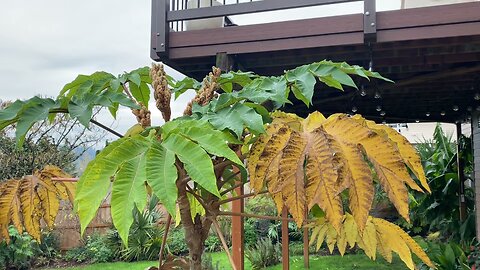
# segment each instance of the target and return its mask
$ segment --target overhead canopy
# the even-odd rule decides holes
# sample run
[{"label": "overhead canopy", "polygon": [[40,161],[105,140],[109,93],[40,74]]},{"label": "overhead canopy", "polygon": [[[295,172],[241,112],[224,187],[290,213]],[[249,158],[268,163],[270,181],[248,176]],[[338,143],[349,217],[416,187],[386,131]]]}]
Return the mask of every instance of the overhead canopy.
[{"label": "overhead canopy", "polygon": [[[342,61],[367,67],[371,61],[374,70],[395,81],[395,84],[358,80],[359,86],[363,86],[368,95],[362,96],[359,90],[351,88],[341,92],[321,86],[315,94],[313,105],[309,108],[302,104],[295,104],[287,109],[303,115],[314,109],[327,113],[356,111],[371,119],[392,122],[433,121],[452,122],[465,120],[480,104],[480,2],[476,2],[373,13],[367,11],[367,1],[365,1],[365,13],[312,19],[191,31],[170,32],[166,34],[166,50],[160,53],[153,49],[152,58],[167,63],[185,74],[200,79],[207,74],[215,62],[217,53],[225,53],[231,56],[238,68],[264,75],[275,75],[300,65],[326,59]],[[372,39],[367,32],[369,26],[376,28]],[[178,11],[171,16],[181,17]],[[198,11],[205,10],[208,18],[208,7]]]}]

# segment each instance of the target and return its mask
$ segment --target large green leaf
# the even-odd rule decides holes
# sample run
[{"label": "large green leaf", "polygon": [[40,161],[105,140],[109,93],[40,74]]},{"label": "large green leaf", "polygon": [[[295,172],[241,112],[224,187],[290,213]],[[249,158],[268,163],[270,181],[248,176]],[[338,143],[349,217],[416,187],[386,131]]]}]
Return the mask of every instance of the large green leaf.
[{"label": "large green leaf", "polygon": [[195,141],[204,149],[208,152],[213,155],[224,157],[241,166],[243,166],[243,163],[234,152],[228,147],[228,143],[227,138],[224,137],[223,134],[218,132],[214,133],[208,133],[208,130],[196,127],[193,127],[188,129],[185,135],[194,141]]},{"label": "large green leaf", "polygon": [[314,91],[314,87],[316,83],[316,80],[312,73],[309,71],[310,65],[305,65],[292,70],[287,72],[285,76],[288,82],[293,83],[291,87],[295,97],[304,102],[308,107],[312,102],[312,100]]},{"label": "large green leaf", "polygon": [[212,112],[203,115],[203,119],[207,120],[215,127],[220,130],[228,129],[232,131],[239,137],[242,135],[244,128],[248,129],[252,132],[258,134],[264,132],[262,116],[253,109],[241,103],[237,103],[232,106],[222,109],[214,113]]},{"label": "large green leaf", "polygon": [[75,208],[79,216],[81,224],[81,232],[83,233],[88,225],[95,216],[98,208],[103,200],[110,186],[111,177],[114,176],[120,166],[125,162],[145,153],[151,143],[150,140],[137,134],[136,136],[122,138],[110,144],[96,156],[96,158],[89,163],[86,169],[80,178],[78,183],[75,201]]},{"label": "large green leaf", "polygon": [[216,178],[214,173],[212,161],[209,155],[200,146],[184,136],[176,134],[171,134],[162,144],[165,148],[175,153],[179,159],[184,163],[185,169],[192,180],[214,195],[220,197],[216,182]]},{"label": "large green leaf", "polygon": [[162,203],[170,214],[173,216],[175,215],[176,202],[178,194],[176,185],[177,175],[177,170],[175,164],[175,155],[173,151],[168,150],[159,143],[158,142],[154,142],[149,150],[148,150],[146,155],[147,159],[146,165],[147,181],[154,193]]},{"label": "large green leaf", "polygon": [[112,189],[111,206],[112,221],[119,234],[126,246],[128,246],[128,237],[130,228],[133,222],[133,214],[132,212],[135,206],[142,212],[147,202],[147,193],[145,184],[147,180],[146,173],[146,168],[145,155],[140,155],[132,159],[131,159],[122,164],[116,174]]},{"label": "large green leaf", "polygon": [[48,118],[49,112],[56,104],[52,99],[47,98],[45,99],[37,97],[34,97],[24,104],[23,108],[21,110],[18,114],[19,118],[16,127],[16,131],[15,133],[18,145],[22,145],[24,141],[26,134],[31,127],[38,121],[43,120]]},{"label": "large green leaf", "polygon": [[150,89],[146,83],[142,82],[141,81],[140,86],[138,86],[134,83],[129,83],[129,87],[132,94],[135,99],[139,102],[140,102],[148,108],[148,103],[150,99]]}]

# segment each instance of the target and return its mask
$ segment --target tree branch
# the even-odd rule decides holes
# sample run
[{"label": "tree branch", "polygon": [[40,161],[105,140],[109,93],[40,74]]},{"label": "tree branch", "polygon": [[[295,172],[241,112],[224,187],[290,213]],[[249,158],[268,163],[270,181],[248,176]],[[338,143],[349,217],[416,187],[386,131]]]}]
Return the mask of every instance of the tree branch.
[{"label": "tree branch", "polygon": [[294,221],[294,219],[293,218],[289,218],[285,219],[282,217],[267,216],[261,215],[252,214],[244,213],[239,213],[226,211],[222,211],[218,213],[218,215],[223,216],[239,216],[253,218],[271,220],[276,220],[281,221],[285,220],[290,221]]},{"label": "tree branch", "polygon": [[163,255],[167,239],[172,217],[169,213],[168,215],[166,225],[166,227],[164,233],[160,250],[159,255],[159,268],[157,269],[161,269],[162,267]]},{"label": "tree branch", "polygon": [[269,192],[266,190],[265,190],[257,193],[242,194],[244,195],[242,195],[233,197],[223,200],[218,201],[217,204],[220,205],[233,201],[237,200],[254,196],[267,193]]},{"label": "tree branch", "polygon": [[222,243],[223,248],[227,254],[229,260],[233,270],[237,270],[236,266],[230,253],[228,246],[222,233],[220,229],[220,227],[217,221],[218,220],[212,219],[212,221],[215,230]]}]

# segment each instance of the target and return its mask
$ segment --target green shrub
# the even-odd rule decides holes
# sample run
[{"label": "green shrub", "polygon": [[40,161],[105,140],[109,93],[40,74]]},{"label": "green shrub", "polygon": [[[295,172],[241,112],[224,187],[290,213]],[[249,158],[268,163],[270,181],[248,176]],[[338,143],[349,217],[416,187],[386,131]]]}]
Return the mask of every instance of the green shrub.
[{"label": "green shrub", "polygon": [[86,237],[85,245],[71,250],[66,253],[66,259],[78,262],[89,262],[93,263],[110,262],[115,260],[115,252],[112,248],[108,243],[106,236],[103,236],[97,233],[95,233]]},{"label": "green shrub", "polygon": [[38,249],[38,245],[36,241],[30,236],[25,232],[21,235],[13,226],[9,227],[10,242],[8,245],[4,240],[0,244],[0,269],[30,269],[32,264],[33,259]]},{"label": "green shrub", "polygon": [[[451,242],[446,244],[438,242],[428,242],[426,252],[437,267],[438,270],[468,270],[472,269],[468,266],[467,256],[467,252],[459,245],[455,243]],[[421,270],[427,270],[431,268],[421,263],[418,268]]]},{"label": "green shrub", "polygon": [[281,260],[281,248],[279,243],[273,244],[271,239],[265,238],[260,240],[252,247],[245,250],[245,255],[251,263],[253,269],[261,269],[278,264]]},{"label": "green shrub", "polygon": [[188,253],[188,248],[186,242],[185,243],[184,233],[183,229],[180,227],[171,230],[168,235],[167,242],[167,246],[169,253],[179,256],[180,255],[184,255]]},{"label": "green shrub", "polygon": [[257,241],[257,233],[255,227],[255,220],[253,219],[247,219],[244,224],[244,236],[245,246],[248,247],[254,245]]},{"label": "green shrub", "polygon": [[134,221],[130,229],[128,247],[126,247],[121,251],[122,259],[128,261],[151,260],[157,259],[159,254],[163,238],[164,231],[164,227],[159,227],[156,222],[162,217],[155,207],[158,201],[157,197],[153,197],[148,208],[142,213],[135,208],[134,213]]},{"label": "green shrub", "polygon": [[213,235],[209,235],[205,242],[205,248],[207,252],[214,252],[222,250],[222,244],[220,240],[217,236]]}]

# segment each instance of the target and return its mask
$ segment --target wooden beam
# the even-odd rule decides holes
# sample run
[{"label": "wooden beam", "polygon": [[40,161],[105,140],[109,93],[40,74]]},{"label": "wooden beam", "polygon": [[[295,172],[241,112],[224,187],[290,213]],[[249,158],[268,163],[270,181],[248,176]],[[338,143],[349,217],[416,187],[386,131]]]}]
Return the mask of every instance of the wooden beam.
[{"label": "wooden beam", "polygon": [[282,222],[281,228],[282,234],[282,269],[285,270],[289,270],[289,242],[288,225],[288,221],[286,220],[288,217],[288,210],[286,206],[285,205],[282,211],[282,218],[284,219]]}]

